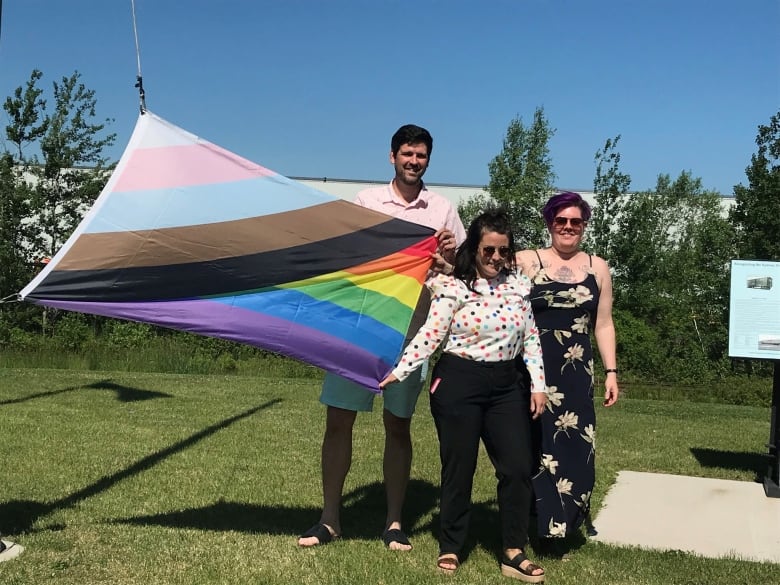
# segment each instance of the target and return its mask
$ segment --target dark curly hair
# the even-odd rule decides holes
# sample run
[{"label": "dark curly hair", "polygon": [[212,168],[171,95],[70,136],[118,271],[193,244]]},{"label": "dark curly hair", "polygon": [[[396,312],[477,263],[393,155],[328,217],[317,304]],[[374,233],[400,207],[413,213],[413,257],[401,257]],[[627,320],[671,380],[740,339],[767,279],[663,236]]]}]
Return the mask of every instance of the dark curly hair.
[{"label": "dark curly hair", "polygon": [[509,214],[503,208],[490,208],[475,218],[468,227],[466,240],[459,246],[455,256],[453,276],[463,281],[470,290],[474,291],[474,284],[479,276],[477,270],[477,255],[480,242],[485,233],[494,232],[508,237],[509,253],[507,259],[506,272],[515,270],[515,242]]},{"label": "dark curly hair", "polygon": [[400,148],[405,145],[422,143],[426,145],[429,157],[432,153],[433,143],[432,135],[426,129],[413,124],[407,124],[398,129],[391,139],[391,150],[393,155],[397,155]]}]

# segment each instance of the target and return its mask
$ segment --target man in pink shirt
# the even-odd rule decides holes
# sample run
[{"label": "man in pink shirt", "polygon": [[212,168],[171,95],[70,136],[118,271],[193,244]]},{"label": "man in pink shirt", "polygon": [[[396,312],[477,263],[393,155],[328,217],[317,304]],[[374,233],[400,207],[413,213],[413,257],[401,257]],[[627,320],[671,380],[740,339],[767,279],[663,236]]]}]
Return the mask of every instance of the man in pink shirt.
[{"label": "man in pink shirt", "polygon": [[[362,206],[437,230],[440,254],[446,259],[453,260],[456,246],[465,240],[465,230],[455,209],[448,200],[426,188],[422,178],[428,167],[432,146],[432,138],[428,131],[416,125],[404,125],[391,138],[390,161],[395,170],[395,178],[387,185],[366,189],[357,195],[355,202]],[[371,411],[375,394],[360,386],[332,374],[326,374],[320,399],[327,407],[326,427],[322,447],[322,461],[323,507],[320,520],[299,538],[298,545],[305,547],[327,544],[341,535],[340,518],[342,491],[352,458],[352,431],[358,411]],[[425,375],[422,367],[417,374],[383,392],[385,439],[383,470],[387,497],[387,514],[383,540],[387,547],[394,550],[408,550],[412,547],[401,526],[402,509],[410,473],[412,454],[410,423]]]}]

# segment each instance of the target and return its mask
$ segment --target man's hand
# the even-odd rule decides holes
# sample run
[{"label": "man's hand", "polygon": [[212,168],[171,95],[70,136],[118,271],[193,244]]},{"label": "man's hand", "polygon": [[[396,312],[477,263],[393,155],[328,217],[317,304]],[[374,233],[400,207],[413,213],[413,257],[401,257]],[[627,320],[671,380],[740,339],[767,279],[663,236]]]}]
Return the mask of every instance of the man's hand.
[{"label": "man's hand", "polygon": [[438,252],[445,260],[451,264],[454,264],[454,260],[457,247],[454,233],[446,229],[440,229],[435,234],[438,244]]}]

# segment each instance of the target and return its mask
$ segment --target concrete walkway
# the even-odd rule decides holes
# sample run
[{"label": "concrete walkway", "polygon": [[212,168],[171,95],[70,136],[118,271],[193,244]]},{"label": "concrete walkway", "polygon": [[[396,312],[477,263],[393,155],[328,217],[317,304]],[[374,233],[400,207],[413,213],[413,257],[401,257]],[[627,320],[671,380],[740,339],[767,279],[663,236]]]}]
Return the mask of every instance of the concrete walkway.
[{"label": "concrete walkway", "polygon": [[724,557],[780,563],[780,498],[766,498],[762,484],[746,482],[627,471],[620,471],[616,482],[609,491],[594,523],[599,534],[591,539],[615,545],[632,546],[664,550],[679,550],[714,558]]}]

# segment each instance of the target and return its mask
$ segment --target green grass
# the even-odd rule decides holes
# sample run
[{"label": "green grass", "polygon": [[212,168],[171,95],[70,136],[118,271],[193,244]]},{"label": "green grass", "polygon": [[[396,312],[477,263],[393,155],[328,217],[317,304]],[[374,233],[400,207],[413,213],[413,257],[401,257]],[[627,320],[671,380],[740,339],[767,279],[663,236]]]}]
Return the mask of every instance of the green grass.
[{"label": "green grass", "polygon": [[[354,464],[347,481],[342,540],[326,547],[302,551],[295,544],[296,535],[318,519],[320,503],[319,454],[324,419],[317,380],[247,377],[65,371],[0,368],[0,529],[28,548],[20,559],[0,564],[0,584],[32,584],[273,584],[430,583],[507,584],[497,569],[498,525],[493,472],[483,454],[473,488],[475,505],[468,558],[454,579],[435,572],[439,464],[436,438],[425,397],[421,398],[413,425],[415,455],[405,521],[416,548],[408,554],[385,551],[378,540],[384,522],[384,496],[380,478],[383,437],[380,411],[358,417],[355,432]],[[764,472],[770,410],[763,408],[628,398],[609,409],[599,409],[597,509],[619,469],[650,471],[751,481]],[[780,567],[765,563],[706,559],[678,552],[658,552],[622,548],[575,540],[569,561],[532,552],[548,571],[547,584],[636,584],[723,585],[780,583]]]},{"label": "green grass", "polygon": [[198,341],[214,342],[210,346],[200,347],[192,343],[188,344],[180,338],[154,337],[142,341],[139,347],[120,347],[97,343],[78,350],[64,350],[57,345],[57,340],[42,338],[41,347],[30,349],[2,348],[2,364],[7,368],[30,369],[53,369],[87,371],[180,373],[212,375],[231,374],[250,376],[322,379],[322,370],[290,358],[233,343],[228,349],[244,355],[236,356],[227,351],[220,351],[219,340],[191,336]]}]

